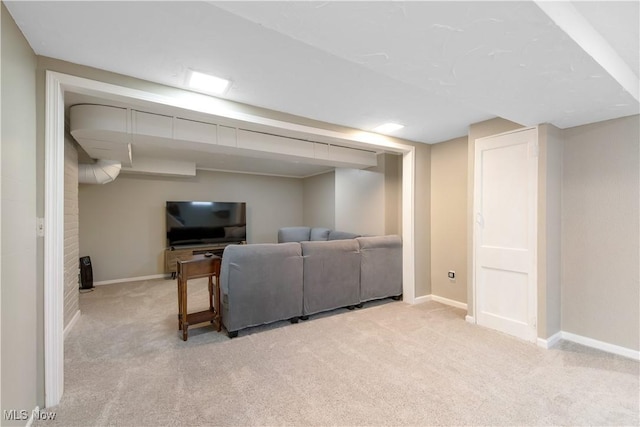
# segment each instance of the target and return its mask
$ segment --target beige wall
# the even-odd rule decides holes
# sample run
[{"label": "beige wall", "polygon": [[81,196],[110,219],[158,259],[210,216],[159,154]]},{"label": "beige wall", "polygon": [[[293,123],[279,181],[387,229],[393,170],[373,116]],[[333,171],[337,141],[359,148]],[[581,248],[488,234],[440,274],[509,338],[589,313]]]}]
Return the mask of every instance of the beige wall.
[{"label": "beige wall", "polygon": [[[322,226],[335,229],[336,207],[336,175],[334,171],[304,179],[304,225],[313,226]],[[366,170],[372,172],[377,172],[384,175],[384,207],[384,234],[396,234],[401,235],[402,231],[402,156],[391,154],[381,154],[377,156],[378,166]]]},{"label": "beige wall", "polygon": [[385,231],[384,174],[377,171],[340,168],[335,170],[335,226],[336,230],[351,232],[364,235],[383,235]]},{"label": "beige wall", "polygon": [[[0,8],[1,20],[1,136],[0,168],[1,182],[1,283],[1,402],[2,410],[16,409],[29,411],[44,403],[39,385],[43,382],[42,373],[38,365],[43,356],[38,348],[37,277],[35,268],[36,252],[36,73],[37,61],[36,57],[3,4]],[[24,425],[26,421],[12,422],[3,420],[2,425]]]},{"label": "beige wall", "polygon": [[198,170],[196,178],[173,178],[123,174],[111,183],[103,185],[80,184],[79,195],[80,219],[80,256],[91,256],[95,282],[162,274],[164,270],[164,250],[166,245],[165,202],[169,200],[242,201],[247,203],[247,238],[250,243],[277,242],[277,231],[280,227],[303,223],[303,182],[299,179],[205,171]]},{"label": "beige wall", "polygon": [[385,234],[393,234],[402,235],[402,155],[385,154],[378,157],[384,161],[385,187],[384,193],[385,195]]},{"label": "beige wall", "polygon": [[[441,143],[432,145],[431,152],[431,293],[435,295],[463,303],[467,303],[467,253],[466,249],[467,239],[467,171],[468,139],[464,137]],[[456,277],[453,281],[447,277],[448,270],[455,270]]]},{"label": "beige wall", "polygon": [[424,144],[417,144],[415,152],[415,187],[414,210],[414,233],[415,255],[415,297],[427,296],[431,294],[431,247],[430,243],[431,231],[431,187],[430,183],[431,173],[431,146]]},{"label": "beige wall", "polygon": [[79,285],[78,280],[79,258],[79,223],[78,200],[78,152],[70,136],[65,136],[64,159],[64,327],[66,328],[79,310]]},{"label": "beige wall", "polygon": [[473,270],[472,266],[473,258],[473,241],[474,219],[473,207],[474,193],[474,183],[475,141],[477,139],[510,131],[523,127],[516,123],[500,118],[496,118],[490,120],[470,125],[468,136],[467,179],[467,243],[466,247],[467,257],[467,270],[469,273],[467,279],[467,290],[468,312],[468,316],[474,316],[473,297],[473,283],[472,278]]},{"label": "beige wall", "polygon": [[[640,316],[639,217],[639,117],[635,116],[563,130],[547,125],[539,126],[540,157],[539,166],[539,235],[538,337],[548,338],[561,330],[632,349],[638,350]],[[431,226],[432,294],[462,302],[466,300],[446,286],[446,264],[464,259],[471,273],[472,249],[472,213],[474,141],[478,138],[517,129],[522,126],[500,119],[470,126],[467,156],[457,151],[462,142],[456,140],[433,145],[431,149]],[[468,238],[466,242],[453,243],[451,228],[459,222],[444,207],[455,199],[462,206],[458,193],[450,187],[455,184],[457,189],[468,193],[466,221]],[[469,315],[473,315],[472,294],[472,279],[469,273],[467,298]],[[459,164],[465,157],[469,163],[466,169]],[[464,186],[459,180],[466,172],[466,182]],[[460,171],[459,175],[452,171],[457,167]],[[463,279],[456,269],[458,280]]]},{"label": "beige wall", "polygon": [[634,116],[564,130],[565,141],[563,163],[562,224],[562,330],[639,351],[640,324],[639,305],[640,298],[639,207],[639,116]]},{"label": "beige wall", "polygon": [[561,199],[563,139],[561,130],[551,125],[546,124],[539,126],[538,199],[538,244],[537,248],[538,266],[537,312],[538,320],[538,338],[548,339],[561,330]]},{"label": "beige wall", "polygon": [[326,173],[303,179],[303,191],[304,195],[303,212],[303,220],[302,224],[290,224],[293,225],[303,225],[313,227],[323,227],[335,229],[335,171]]}]

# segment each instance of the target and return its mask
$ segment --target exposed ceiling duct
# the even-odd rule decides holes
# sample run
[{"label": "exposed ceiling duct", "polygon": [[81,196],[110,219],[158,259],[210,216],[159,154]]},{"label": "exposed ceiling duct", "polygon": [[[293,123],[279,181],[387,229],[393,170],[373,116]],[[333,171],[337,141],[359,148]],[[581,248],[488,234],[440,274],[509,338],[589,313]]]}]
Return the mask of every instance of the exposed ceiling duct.
[{"label": "exposed ceiling duct", "polygon": [[87,164],[82,163],[78,165],[78,182],[84,184],[105,184],[114,181],[121,171],[121,162],[112,160],[107,160],[99,159],[95,163]]}]

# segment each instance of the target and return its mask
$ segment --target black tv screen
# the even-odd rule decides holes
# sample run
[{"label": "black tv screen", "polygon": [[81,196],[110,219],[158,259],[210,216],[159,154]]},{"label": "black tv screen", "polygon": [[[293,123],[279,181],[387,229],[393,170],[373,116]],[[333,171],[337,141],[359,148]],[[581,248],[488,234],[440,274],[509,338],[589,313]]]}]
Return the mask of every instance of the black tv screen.
[{"label": "black tv screen", "polygon": [[227,243],[246,241],[246,203],[242,202],[185,201],[166,201],[166,222],[168,245],[173,246],[202,245],[206,244]]}]

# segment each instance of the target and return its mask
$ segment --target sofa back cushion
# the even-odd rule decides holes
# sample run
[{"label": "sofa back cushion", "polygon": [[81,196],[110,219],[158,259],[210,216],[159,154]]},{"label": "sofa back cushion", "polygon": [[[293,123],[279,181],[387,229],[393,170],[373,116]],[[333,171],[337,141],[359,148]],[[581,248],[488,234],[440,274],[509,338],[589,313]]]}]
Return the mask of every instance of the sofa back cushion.
[{"label": "sofa back cushion", "polygon": [[361,258],[360,297],[361,301],[366,301],[393,296],[398,296],[402,294],[402,242],[400,237],[396,235],[390,235],[386,236],[362,237],[354,239],[358,242]]},{"label": "sofa back cushion", "polygon": [[360,237],[360,235],[354,233],[346,232],[341,231],[331,230],[328,236],[328,240],[340,240],[353,239],[357,237]]},{"label": "sofa back cushion", "polygon": [[222,319],[228,331],[235,331],[248,327],[302,316],[303,262],[300,243],[291,243],[272,244],[229,245],[224,249],[221,271]]},{"label": "sofa back cushion", "polygon": [[331,230],[328,228],[317,227],[313,227],[311,230],[310,235],[310,241],[327,241]]},{"label": "sofa back cushion", "polygon": [[304,299],[302,312],[306,315],[357,304],[359,303],[360,256],[358,243],[354,239],[349,240],[301,242],[304,266],[303,270],[303,293]]},{"label": "sofa back cushion", "polygon": [[310,239],[311,227],[300,226],[298,227],[284,227],[279,229],[278,234],[278,243],[294,242],[309,241]]}]

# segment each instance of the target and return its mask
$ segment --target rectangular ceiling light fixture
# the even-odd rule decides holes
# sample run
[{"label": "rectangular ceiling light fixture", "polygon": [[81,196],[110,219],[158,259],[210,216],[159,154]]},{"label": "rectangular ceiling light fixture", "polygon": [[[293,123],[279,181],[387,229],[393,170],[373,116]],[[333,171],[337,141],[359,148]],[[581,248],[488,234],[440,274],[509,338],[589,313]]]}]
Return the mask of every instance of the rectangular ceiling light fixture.
[{"label": "rectangular ceiling light fixture", "polygon": [[404,125],[399,124],[389,122],[391,123],[386,123],[379,126],[373,129],[374,132],[385,134],[391,133],[400,129],[404,128]]},{"label": "rectangular ceiling light fixture", "polygon": [[200,91],[218,95],[223,95],[228,89],[231,82],[228,80],[211,75],[191,70],[189,70],[188,80],[188,84],[190,88]]}]

